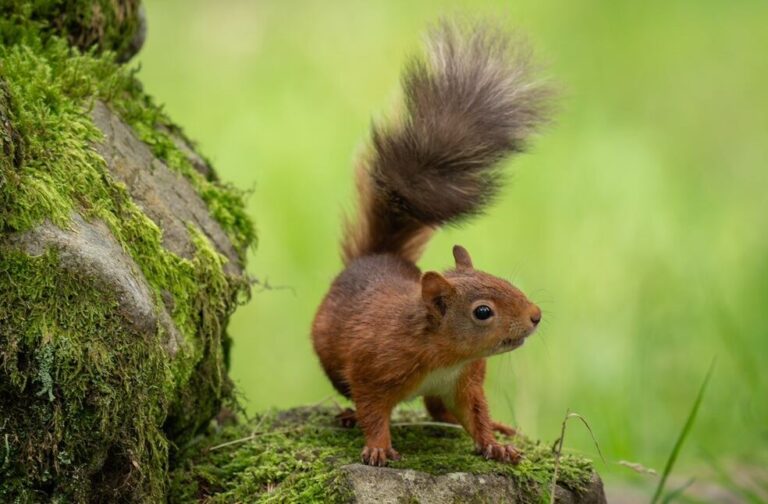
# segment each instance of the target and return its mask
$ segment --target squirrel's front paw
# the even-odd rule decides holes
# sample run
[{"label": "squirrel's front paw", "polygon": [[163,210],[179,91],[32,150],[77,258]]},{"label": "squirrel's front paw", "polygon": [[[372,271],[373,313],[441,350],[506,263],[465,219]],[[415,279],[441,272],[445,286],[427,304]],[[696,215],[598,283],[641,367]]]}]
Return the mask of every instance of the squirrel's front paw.
[{"label": "squirrel's front paw", "polygon": [[389,459],[395,461],[401,458],[400,454],[392,448],[375,448],[366,446],[361,453],[362,462],[367,465],[382,467],[386,465]]},{"label": "squirrel's front paw", "polygon": [[522,453],[517,450],[513,445],[503,445],[496,443],[491,443],[484,446],[477,447],[479,452],[486,459],[515,464],[519,463],[522,457]]}]

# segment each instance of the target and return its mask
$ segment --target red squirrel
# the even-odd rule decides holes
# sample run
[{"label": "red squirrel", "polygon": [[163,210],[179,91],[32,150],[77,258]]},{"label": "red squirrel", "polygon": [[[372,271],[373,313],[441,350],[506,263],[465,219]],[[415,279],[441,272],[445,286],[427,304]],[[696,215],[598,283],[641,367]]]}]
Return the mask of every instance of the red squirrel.
[{"label": "red squirrel", "polygon": [[405,104],[396,121],[372,126],[371,144],[357,168],[358,218],[347,222],[341,248],[345,269],[336,277],[319,308],[312,326],[313,346],[328,377],[339,392],[354,402],[356,409],[346,416],[359,424],[366,438],[361,461],[378,467],[400,457],[390,441],[390,414],[398,403],[420,395],[434,420],[461,424],[471,436],[479,453],[487,458],[516,464],[522,456],[514,446],[497,443],[493,431],[514,434],[514,429],[492,421],[483,388],[487,357],[517,349],[534,332],[542,317],[541,310],[510,282],[475,269],[467,249],[457,245],[452,249],[456,268],[443,272],[422,272],[415,264],[432,234],[440,227],[480,213],[500,189],[500,163],[509,156],[524,150],[527,138],[547,119],[549,88],[534,77],[526,49],[497,27],[482,23],[469,26],[442,21],[429,34],[426,55],[411,59],[401,78]]}]

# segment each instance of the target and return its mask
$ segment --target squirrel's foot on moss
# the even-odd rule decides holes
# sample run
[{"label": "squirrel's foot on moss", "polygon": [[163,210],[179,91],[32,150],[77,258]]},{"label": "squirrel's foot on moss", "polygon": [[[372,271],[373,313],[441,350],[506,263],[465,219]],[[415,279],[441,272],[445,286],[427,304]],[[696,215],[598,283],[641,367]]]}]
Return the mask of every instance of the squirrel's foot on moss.
[{"label": "squirrel's foot on moss", "polygon": [[388,460],[392,460],[395,461],[400,460],[401,457],[399,453],[391,447],[387,448],[375,448],[366,446],[361,453],[362,462],[367,465],[383,467],[387,465]]},{"label": "squirrel's foot on moss", "polygon": [[514,428],[498,422],[492,422],[492,429],[497,432],[509,437],[515,437],[518,431]]},{"label": "squirrel's foot on moss", "polygon": [[477,450],[483,457],[490,460],[494,460],[507,463],[518,464],[522,458],[522,453],[516,449],[513,445],[504,445],[496,443],[490,443],[484,446],[478,446]]},{"label": "squirrel's foot on moss", "polygon": [[345,428],[354,428],[357,422],[355,409],[347,408],[334,416],[339,421],[341,426]]}]

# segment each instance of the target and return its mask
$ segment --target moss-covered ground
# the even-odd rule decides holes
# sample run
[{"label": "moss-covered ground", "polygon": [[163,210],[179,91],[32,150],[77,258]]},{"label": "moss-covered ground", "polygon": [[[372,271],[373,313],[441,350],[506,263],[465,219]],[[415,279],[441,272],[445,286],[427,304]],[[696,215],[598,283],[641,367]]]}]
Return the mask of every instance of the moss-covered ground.
[{"label": "moss-covered ground", "polygon": [[[162,230],[134,203],[125,187],[113,178],[93,145],[103,137],[89,115],[95,100],[101,100],[136,132],[158,158],[188,179],[235,246],[242,259],[255,238],[254,228],[245,213],[242,193],[198,172],[171,138],[184,135],[143,90],[133,71],[117,63],[113,49],[121,49],[122,24],[110,31],[110,17],[101,18],[110,43],[82,52],[71,44],[96,2],[47,2],[18,1],[0,3],[0,271],[0,502],[114,500],[161,501],[166,491],[169,454],[175,444],[185,442],[216,413],[221,403],[231,399],[232,390],[226,371],[226,323],[237,302],[250,293],[245,277],[224,274],[224,258],[192,223],[188,230],[197,250],[192,258],[182,258],[162,247]],[[156,310],[168,310],[184,341],[177,355],[167,356],[161,343],[167,336],[160,325],[151,337],[133,332],[118,311],[113,292],[93,280],[60,269],[55,249],[35,258],[7,244],[5,237],[29,231],[47,220],[66,230],[74,213],[103,222],[141,271],[153,295]],[[65,9],[74,15],[59,27],[62,18],[48,15]]]},{"label": "moss-covered ground", "polygon": [[[334,417],[336,410],[332,408],[300,408],[282,412],[268,412],[257,416],[246,423],[220,428],[211,427],[207,435],[198,437],[182,449],[171,477],[171,501],[179,503],[198,501],[217,503],[240,502],[347,502],[349,490],[340,470],[341,466],[358,462],[363,442],[361,430],[342,428]],[[407,468],[434,474],[461,472],[508,475],[524,490],[530,502],[547,502],[555,461],[552,447],[519,436],[513,441],[526,454],[521,463],[515,466],[485,460],[474,453],[472,441],[463,430],[450,426],[437,426],[423,423],[423,417],[403,412],[396,415],[392,430],[393,444],[404,457],[389,466],[395,468]],[[587,488],[592,472],[592,461],[565,453],[561,458],[558,473],[558,484],[576,491]]]}]

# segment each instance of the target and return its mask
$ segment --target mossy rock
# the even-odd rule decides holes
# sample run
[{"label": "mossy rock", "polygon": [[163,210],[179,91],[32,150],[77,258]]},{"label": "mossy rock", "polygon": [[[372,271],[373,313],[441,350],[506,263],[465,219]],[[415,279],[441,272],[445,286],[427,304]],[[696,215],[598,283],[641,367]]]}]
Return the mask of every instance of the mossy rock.
[{"label": "mossy rock", "polygon": [[[307,407],[284,411],[272,411],[257,416],[246,423],[221,427],[213,425],[206,435],[197,437],[181,450],[171,475],[171,503],[199,502],[218,503],[241,502],[346,502],[373,503],[428,502],[432,503],[487,502],[528,503],[548,502],[555,463],[552,447],[520,436],[513,441],[524,451],[524,460],[516,466],[486,460],[473,453],[473,443],[464,431],[456,426],[435,424],[418,415],[402,411],[395,415],[392,429],[393,443],[404,458],[386,468],[374,468],[358,464],[363,437],[359,429],[341,428],[335,416],[337,409],[323,407]],[[602,484],[589,459],[565,453],[560,459],[556,489],[556,503],[605,503]]]},{"label": "mossy rock", "polygon": [[99,51],[107,50],[113,52],[119,61],[126,61],[140,50],[146,36],[146,22],[140,0],[0,0],[0,43],[8,45],[27,41],[31,38],[41,37],[46,38],[54,36],[64,38],[73,46],[85,51],[92,49]]},{"label": "mossy rock", "polygon": [[[242,193],[222,183],[182,132],[144,92],[131,70],[117,63],[135,34],[131,18],[138,10],[138,1],[0,1],[0,260],[0,502],[162,501],[167,493],[169,461],[175,448],[193,437],[232,397],[232,386],[227,374],[227,321],[236,304],[250,295],[243,261],[256,236],[245,211]],[[77,28],[85,21],[99,36]]]}]

